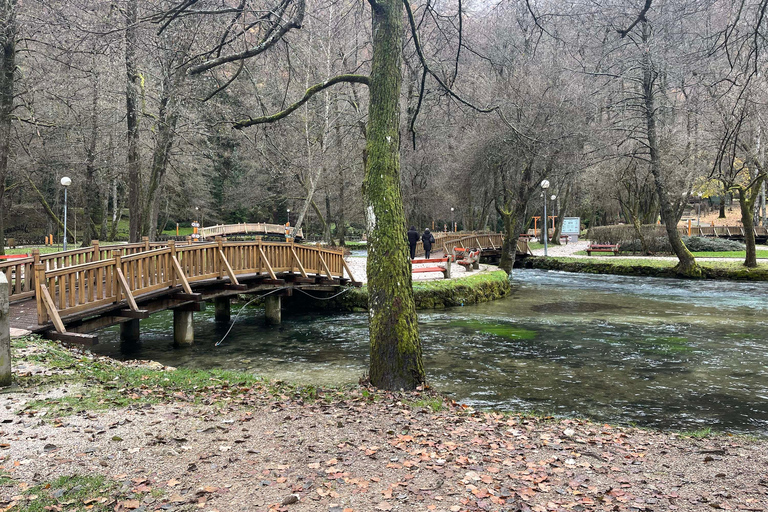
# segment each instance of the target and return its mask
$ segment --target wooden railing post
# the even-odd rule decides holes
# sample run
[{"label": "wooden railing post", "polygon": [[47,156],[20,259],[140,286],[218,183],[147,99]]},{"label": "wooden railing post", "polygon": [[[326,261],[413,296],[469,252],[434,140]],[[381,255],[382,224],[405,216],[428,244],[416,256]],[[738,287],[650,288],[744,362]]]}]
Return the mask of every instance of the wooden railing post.
[{"label": "wooden railing post", "polygon": [[170,287],[172,288],[176,286],[176,273],[173,269],[173,262],[176,257],[176,249],[174,240],[168,240],[168,247],[170,251],[169,260],[166,266],[166,272],[170,272]]},{"label": "wooden railing post", "polygon": [[187,245],[192,245],[192,240],[193,240],[191,236],[187,236],[186,238],[187,242]]},{"label": "wooden railing post", "polygon": [[223,240],[221,236],[216,236],[215,241],[217,245],[217,252],[215,260],[217,262],[218,272],[218,279],[223,279],[224,273],[225,273],[224,266],[225,268],[224,261],[222,261],[223,253]]},{"label": "wooden railing post", "polygon": [[43,301],[41,290],[41,286],[45,281],[45,265],[39,262],[39,250],[35,250],[37,251],[34,269],[35,273],[35,284],[36,300],[38,319],[38,325],[45,324],[48,320],[47,310]]},{"label": "wooden railing post", "polygon": [[93,240],[91,241],[92,249],[90,261],[97,261],[101,259],[100,254],[99,241],[97,240]]},{"label": "wooden railing post", "polygon": [[149,251],[150,249],[150,245],[149,238],[148,236],[144,236],[143,238],[142,236],[142,241],[144,244],[144,251]]},{"label": "wooden railing post", "polygon": [[112,253],[115,263],[114,262],[113,284],[115,295],[115,303],[122,301],[122,289],[120,281],[118,272],[117,271],[118,269],[122,270],[121,254],[121,250],[113,250]]}]

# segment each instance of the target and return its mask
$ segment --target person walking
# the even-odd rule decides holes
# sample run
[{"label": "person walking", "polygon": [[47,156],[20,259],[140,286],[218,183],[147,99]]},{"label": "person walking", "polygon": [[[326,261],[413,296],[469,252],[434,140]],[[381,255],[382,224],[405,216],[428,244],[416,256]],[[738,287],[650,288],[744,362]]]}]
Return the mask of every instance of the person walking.
[{"label": "person walking", "polygon": [[425,259],[429,259],[432,247],[435,242],[434,237],[428,228],[426,228],[421,238],[425,252]]},{"label": "person walking", "polygon": [[419,240],[419,234],[415,227],[416,226],[411,226],[408,231],[407,235],[410,251],[410,258],[415,260],[415,252],[416,246]]}]

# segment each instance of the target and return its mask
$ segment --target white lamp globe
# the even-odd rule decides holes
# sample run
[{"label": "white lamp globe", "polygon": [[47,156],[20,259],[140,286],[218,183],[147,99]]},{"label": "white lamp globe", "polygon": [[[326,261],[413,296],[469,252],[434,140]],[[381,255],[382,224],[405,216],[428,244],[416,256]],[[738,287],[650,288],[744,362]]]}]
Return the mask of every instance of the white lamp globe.
[{"label": "white lamp globe", "polygon": [[60,182],[62,186],[67,187],[71,185],[72,181],[70,178],[65,176],[61,178]]}]

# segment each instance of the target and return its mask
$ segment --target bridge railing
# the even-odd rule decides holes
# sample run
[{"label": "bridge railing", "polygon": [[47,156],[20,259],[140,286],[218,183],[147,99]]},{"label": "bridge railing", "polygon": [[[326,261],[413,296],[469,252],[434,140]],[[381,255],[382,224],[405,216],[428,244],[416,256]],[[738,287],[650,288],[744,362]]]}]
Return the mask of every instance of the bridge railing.
[{"label": "bridge railing", "polygon": [[[440,231],[432,233],[435,239],[434,249],[440,249],[444,244],[453,242],[477,235],[493,234],[495,233],[483,232],[469,232],[465,231],[461,232],[447,232]],[[424,255],[423,242],[419,240],[416,247],[416,255]]]},{"label": "bridge railing", "polygon": [[41,325],[52,319],[57,329],[63,331],[61,317],[80,313],[127,300],[130,307],[135,310],[135,299],[149,293],[182,285],[189,293],[189,283],[212,279],[248,274],[267,274],[273,277],[280,272],[299,272],[303,275],[314,274],[331,278],[344,277],[345,266],[342,250],[280,242],[225,242],[220,239],[215,242],[177,246],[172,240],[167,246],[126,255],[116,249],[111,257],[62,268],[47,269],[42,261],[34,267],[38,320]]},{"label": "bridge railing", "polygon": [[[729,238],[744,238],[745,232],[743,226],[690,226],[690,236],[714,237]],[[768,237],[768,229],[761,226],[754,226],[753,231],[755,236],[761,238]],[[678,226],[678,232],[683,236],[689,236],[689,228],[686,226]]]},{"label": "bridge railing", "polygon": [[[279,234],[285,235],[286,226],[282,224],[254,223],[239,223],[235,224],[217,225],[200,228],[199,233],[202,238],[213,238],[217,236],[226,236],[236,234],[256,235]],[[300,228],[295,235],[297,238],[303,238],[303,232]],[[292,232],[294,228],[290,227],[288,229]]]},{"label": "bridge railing", "polygon": [[[124,255],[129,255],[147,251],[157,247],[158,243],[149,243],[146,237],[142,242],[130,244],[118,244],[103,246],[96,240],[89,246],[67,251],[63,251],[47,254],[40,254],[39,249],[31,249],[31,255],[21,258],[13,258],[0,263],[0,272],[4,272],[9,283],[10,293],[10,301],[22,300],[35,295],[35,275],[34,268],[37,263],[42,263],[47,270],[59,269],[93,262],[111,258],[115,250]],[[160,246],[167,246],[163,242]]]},{"label": "bridge railing", "polygon": [[464,236],[456,239],[443,241],[439,246],[444,252],[447,255],[453,254],[453,249],[458,247],[463,248],[486,248],[501,249],[503,242],[503,234],[499,233],[479,233]]}]

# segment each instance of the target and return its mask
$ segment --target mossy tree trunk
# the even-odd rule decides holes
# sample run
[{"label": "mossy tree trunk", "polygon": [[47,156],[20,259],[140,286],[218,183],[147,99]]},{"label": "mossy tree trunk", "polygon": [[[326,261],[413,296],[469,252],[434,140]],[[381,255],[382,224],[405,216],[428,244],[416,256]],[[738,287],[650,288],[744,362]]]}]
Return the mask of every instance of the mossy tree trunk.
[{"label": "mossy tree trunk", "polygon": [[366,138],[366,157],[363,193],[366,205],[366,217],[369,236],[369,252],[367,266],[369,296],[370,366],[370,382],[377,387],[387,389],[414,389],[424,382],[425,376],[412,287],[412,279],[405,235],[405,221],[400,183],[400,117],[401,65],[404,7],[400,0],[369,0],[372,8],[373,51],[370,84],[369,117]]},{"label": "mossy tree trunk", "polygon": [[741,207],[741,216],[745,239],[746,253],[744,265],[749,268],[753,268],[757,267],[756,254],[756,244],[754,230],[754,208],[756,201],[760,195],[761,187],[765,180],[765,175],[761,173],[747,186],[737,186]]},{"label": "mossy tree trunk", "polygon": [[[692,277],[701,275],[701,269],[696,262],[694,257],[684,244],[677,229],[677,224],[680,218],[680,210],[670,196],[660,154],[657,127],[657,119],[659,112],[655,105],[656,85],[658,74],[651,59],[650,50],[646,50],[643,55],[642,66],[642,89],[650,165],[650,169],[659,200],[662,221],[664,225],[672,248],[679,261],[676,267],[677,272],[683,275]],[[650,28],[647,22],[643,20],[643,42],[647,44],[650,32]]]}]

